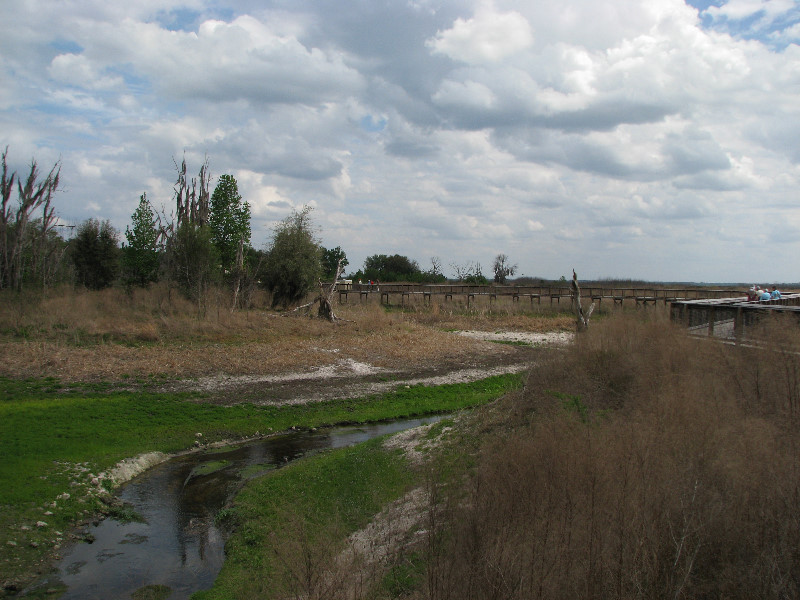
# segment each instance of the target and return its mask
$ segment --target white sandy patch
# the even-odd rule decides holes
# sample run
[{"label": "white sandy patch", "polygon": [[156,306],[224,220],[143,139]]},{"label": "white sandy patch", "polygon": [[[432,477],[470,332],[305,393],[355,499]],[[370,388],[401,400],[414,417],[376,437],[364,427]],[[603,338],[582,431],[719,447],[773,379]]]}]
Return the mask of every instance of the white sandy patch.
[{"label": "white sandy patch", "polygon": [[216,376],[199,378],[194,385],[189,386],[195,389],[206,390],[217,390],[222,388],[248,384],[275,383],[283,383],[297,381],[307,381],[331,379],[356,375],[370,375],[383,372],[387,370],[348,358],[334,364],[316,368],[308,371],[266,376],[251,375],[237,376],[220,375]]},{"label": "white sandy patch", "polygon": [[423,453],[418,448],[423,437],[430,429],[432,425],[424,425],[402,431],[388,438],[383,444],[384,447],[391,450],[396,449],[402,449],[406,457],[414,464],[418,465],[422,463],[424,458]]},{"label": "white sandy patch", "polygon": [[498,342],[511,342],[524,343],[536,346],[562,346],[571,343],[574,339],[574,333],[568,332],[558,332],[536,333],[526,332],[504,331],[491,332],[470,330],[456,332],[457,334],[475,339]]},{"label": "white sandy patch", "polygon": [[416,488],[387,506],[364,528],[352,534],[349,538],[349,551],[368,564],[374,564],[385,559],[396,550],[399,542],[415,528],[421,522],[424,515],[424,509],[428,500],[427,495],[422,488]]},{"label": "white sandy patch", "polygon": [[170,456],[161,452],[150,452],[131,458],[124,459],[111,469],[105,474],[101,474],[100,479],[110,479],[115,486],[122,484],[132,479],[146,470],[169,459]]}]

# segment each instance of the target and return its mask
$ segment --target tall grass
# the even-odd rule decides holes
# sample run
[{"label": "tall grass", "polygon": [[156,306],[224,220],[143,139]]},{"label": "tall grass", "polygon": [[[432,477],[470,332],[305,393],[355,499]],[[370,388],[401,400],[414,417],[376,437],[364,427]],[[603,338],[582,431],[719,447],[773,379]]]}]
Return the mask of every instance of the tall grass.
[{"label": "tall grass", "polygon": [[231,331],[249,338],[256,326],[255,311],[232,311],[229,295],[218,289],[210,290],[203,304],[204,310],[199,312],[196,303],[189,302],[169,286],[162,284],[146,289],[135,288],[129,291],[115,288],[98,291],[91,291],[66,287],[53,290],[46,296],[27,294],[22,295],[6,291],[0,293],[0,335],[5,337],[43,340],[72,345],[82,345],[107,342],[153,342],[167,340],[215,340],[230,336]]},{"label": "tall grass", "polygon": [[427,546],[428,570],[421,598],[504,598],[791,598],[800,596],[800,357],[783,343],[798,339],[797,327],[775,322],[770,333],[774,346],[769,350],[729,346],[690,338],[661,319],[609,318],[579,338],[574,347],[531,372],[524,393],[495,407],[482,425],[494,432],[486,439],[473,477],[430,510],[438,516]]}]

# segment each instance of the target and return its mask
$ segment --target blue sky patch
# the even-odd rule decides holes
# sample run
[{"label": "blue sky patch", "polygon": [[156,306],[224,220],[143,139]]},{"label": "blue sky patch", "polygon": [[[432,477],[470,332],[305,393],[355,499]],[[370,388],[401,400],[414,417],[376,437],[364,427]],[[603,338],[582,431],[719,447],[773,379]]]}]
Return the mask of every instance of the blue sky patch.
[{"label": "blue sky patch", "polygon": [[362,118],[360,122],[361,128],[369,132],[379,132],[385,129],[387,122],[387,120],[383,118],[376,119],[373,115],[367,115]]},{"label": "blue sky patch", "polygon": [[792,34],[791,28],[800,24],[800,5],[796,3],[781,11],[779,5],[770,4],[770,0],[764,0],[758,4],[754,4],[749,12],[743,10],[746,6],[738,6],[739,10],[734,17],[725,11],[725,7],[732,3],[725,0],[686,0],[687,4],[697,9],[700,17],[702,26],[706,29],[729,34],[735,38],[759,41],[776,50],[781,50],[790,44],[800,42],[800,36],[796,33]]}]

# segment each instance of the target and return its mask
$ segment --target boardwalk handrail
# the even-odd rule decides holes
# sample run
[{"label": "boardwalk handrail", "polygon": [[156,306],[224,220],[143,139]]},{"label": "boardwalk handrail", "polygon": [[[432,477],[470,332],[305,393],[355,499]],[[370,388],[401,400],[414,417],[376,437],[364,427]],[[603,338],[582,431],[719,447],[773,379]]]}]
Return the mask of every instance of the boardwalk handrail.
[{"label": "boardwalk handrail", "polygon": [[[465,297],[468,304],[477,297],[488,297],[491,302],[499,297],[510,297],[515,301],[528,297],[531,303],[549,298],[551,304],[572,297],[571,286],[556,284],[526,285],[472,284],[436,284],[395,282],[393,283],[353,283],[338,289],[340,302],[346,302],[350,294],[358,294],[361,300],[375,294],[379,294],[380,302],[388,304],[392,295],[399,295],[401,303],[409,296],[423,297],[427,302],[434,296],[444,296],[445,300],[452,300],[454,296]],[[582,295],[600,304],[604,299],[612,300],[616,304],[621,304],[625,301],[635,301],[637,305],[661,302],[665,305],[677,300],[728,299],[733,295],[737,296],[745,293],[734,289],[720,289],[696,287],[675,288],[671,287],[645,286],[628,287],[593,285],[582,285]]]}]

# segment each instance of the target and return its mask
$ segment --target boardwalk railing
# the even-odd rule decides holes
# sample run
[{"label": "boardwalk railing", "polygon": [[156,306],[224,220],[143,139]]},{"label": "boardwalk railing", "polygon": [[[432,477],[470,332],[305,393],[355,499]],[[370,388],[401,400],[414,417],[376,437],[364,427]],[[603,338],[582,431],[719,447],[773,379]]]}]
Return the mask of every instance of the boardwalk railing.
[{"label": "boardwalk railing", "polygon": [[[428,303],[433,296],[442,296],[444,301],[451,301],[455,297],[464,298],[469,306],[477,297],[486,297],[491,302],[501,297],[510,297],[514,303],[524,299],[541,304],[543,299],[551,304],[560,303],[562,299],[571,299],[572,291],[569,285],[524,286],[395,283],[387,284],[361,284],[353,283],[337,288],[340,303],[347,303],[351,297],[357,297],[361,301],[367,300],[374,295],[379,297],[381,304],[389,304],[392,299],[402,304],[414,297],[421,298]],[[654,304],[661,302],[665,305],[678,300],[726,298],[741,293],[730,289],[631,287],[606,287],[581,285],[581,296],[599,304],[604,300],[620,305],[627,301],[641,305]]]},{"label": "boardwalk railing", "polygon": [[782,299],[766,301],[747,301],[746,296],[721,299],[687,300],[671,302],[670,315],[672,321],[684,324],[692,334],[702,335],[736,341],[755,338],[759,326],[767,316],[777,314],[793,315],[800,322],[800,294],[785,294]]}]

